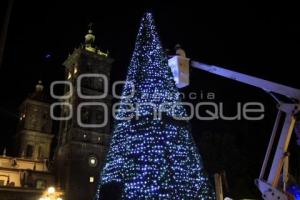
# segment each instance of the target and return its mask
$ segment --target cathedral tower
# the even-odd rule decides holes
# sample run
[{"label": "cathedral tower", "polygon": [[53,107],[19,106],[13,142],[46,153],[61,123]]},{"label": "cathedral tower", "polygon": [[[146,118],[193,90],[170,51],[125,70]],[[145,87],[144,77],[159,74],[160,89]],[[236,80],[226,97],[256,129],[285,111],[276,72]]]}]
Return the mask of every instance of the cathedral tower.
[{"label": "cathedral tower", "polygon": [[[61,120],[58,145],[55,158],[57,165],[57,175],[61,187],[65,190],[66,198],[74,200],[90,200],[94,199],[100,169],[106,154],[110,136],[110,113],[111,97],[107,94],[111,67],[113,61],[107,54],[102,52],[94,46],[95,37],[90,27],[89,31],[85,37],[85,44],[75,50],[66,60],[63,64],[65,67],[66,80],[69,84],[65,89],[65,94],[70,96],[62,102],[68,104],[62,110],[62,117],[70,116],[70,119],[62,121]],[[70,95],[70,87],[74,89]]]},{"label": "cathedral tower", "polygon": [[44,159],[50,159],[50,153],[51,143],[54,136],[51,134],[52,130],[52,120],[50,117],[50,104],[45,100],[44,95],[43,86],[41,81],[39,81],[35,88],[35,92],[24,100],[20,107],[20,120],[16,137],[18,146],[18,156],[30,159],[35,159],[39,160]]}]

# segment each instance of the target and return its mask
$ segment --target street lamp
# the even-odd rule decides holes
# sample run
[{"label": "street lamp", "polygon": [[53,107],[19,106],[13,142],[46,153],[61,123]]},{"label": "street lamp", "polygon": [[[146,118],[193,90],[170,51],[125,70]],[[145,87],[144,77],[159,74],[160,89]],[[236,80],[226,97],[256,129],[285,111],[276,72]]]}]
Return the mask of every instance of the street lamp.
[{"label": "street lamp", "polygon": [[52,187],[49,187],[47,190],[48,193],[50,194],[54,194],[55,193],[55,189],[52,185]]},{"label": "street lamp", "polygon": [[42,197],[39,198],[39,200],[63,200],[62,195],[63,197],[63,192],[59,191],[56,191],[55,187],[51,186],[52,187],[48,187],[46,191],[43,193]]}]

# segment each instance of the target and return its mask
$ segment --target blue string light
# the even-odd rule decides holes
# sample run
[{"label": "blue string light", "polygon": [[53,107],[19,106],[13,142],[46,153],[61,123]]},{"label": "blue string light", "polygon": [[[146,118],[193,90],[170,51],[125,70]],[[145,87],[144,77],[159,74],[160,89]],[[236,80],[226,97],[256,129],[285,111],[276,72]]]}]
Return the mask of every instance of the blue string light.
[{"label": "blue string light", "polygon": [[[112,183],[119,183],[122,187],[122,199],[156,199],[192,200],[195,199],[211,200],[215,199],[215,195],[207,177],[203,170],[202,161],[191,135],[188,122],[178,121],[174,120],[173,115],[180,116],[188,116],[183,106],[177,106],[173,113],[170,108],[174,104],[180,102],[179,92],[176,87],[156,30],[151,13],[146,13],[142,19],[140,28],[137,36],[135,48],[128,71],[126,82],[123,89],[122,96],[128,96],[132,91],[132,83],[135,89],[134,97],[121,99],[121,104],[116,115],[118,119],[132,115],[136,116],[129,120],[116,120],[115,123],[109,151],[107,155],[105,164],[101,173],[96,199],[104,199],[101,195],[101,188],[106,185]],[[166,111],[161,119],[153,119],[153,105],[157,108],[162,104],[167,104]],[[138,111],[136,105],[133,112],[128,112],[127,104],[138,105],[142,103],[151,103],[152,105],[139,106]],[[138,114],[139,118],[135,118]]]}]

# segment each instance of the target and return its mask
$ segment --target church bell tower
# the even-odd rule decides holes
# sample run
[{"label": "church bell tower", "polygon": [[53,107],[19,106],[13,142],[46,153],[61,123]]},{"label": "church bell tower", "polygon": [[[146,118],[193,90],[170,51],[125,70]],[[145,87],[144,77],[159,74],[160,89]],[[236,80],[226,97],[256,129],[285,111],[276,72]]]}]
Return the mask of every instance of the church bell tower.
[{"label": "church bell tower", "polygon": [[[59,133],[59,139],[55,157],[57,175],[59,183],[66,195],[66,199],[71,200],[90,200],[94,199],[100,171],[103,164],[109,143],[110,137],[110,114],[111,98],[108,93],[108,85],[110,78],[111,65],[113,61],[108,55],[94,46],[95,37],[90,26],[85,38],[85,44],[74,50],[72,54],[67,58],[63,64],[65,67],[65,78],[69,85],[65,87],[65,94],[70,96],[62,102],[70,106],[64,106],[60,117],[71,116],[68,120],[61,121]],[[70,95],[70,87],[74,89]]]},{"label": "church bell tower", "polygon": [[18,125],[18,129],[16,137],[18,149],[18,156],[24,158],[28,159],[41,160],[48,160],[50,157],[50,153],[51,143],[54,136],[52,133],[52,120],[50,117],[50,103],[46,99],[44,93],[44,87],[40,80],[35,87],[35,92],[24,100],[20,107],[20,120]]}]

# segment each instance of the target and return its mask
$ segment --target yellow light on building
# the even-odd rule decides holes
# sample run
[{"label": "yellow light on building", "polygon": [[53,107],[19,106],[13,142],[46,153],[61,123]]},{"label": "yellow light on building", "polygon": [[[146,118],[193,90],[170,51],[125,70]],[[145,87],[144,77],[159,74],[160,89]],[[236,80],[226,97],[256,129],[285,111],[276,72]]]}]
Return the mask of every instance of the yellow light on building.
[{"label": "yellow light on building", "polygon": [[54,188],[56,187],[50,186],[52,187],[47,188],[46,192],[45,190],[44,192],[42,196],[42,197],[39,198],[39,200],[63,200],[63,192],[59,190],[58,191]]},{"label": "yellow light on building", "polygon": [[92,183],[94,182],[94,177],[89,177],[89,182]]},{"label": "yellow light on building", "polygon": [[20,119],[21,120],[25,119],[26,115],[25,114],[21,114]]},{"label": "yellow light on building", "polygon": [[78,71],[76,66],[74,69],[74,75],[77,74]]},{"label": "yellow light on building", "polygon": [[51,194],[55,193],[55,188],[53,187],[49,187],[47,191],[50,195]]},{"label": "yellow light on building", "polygon": [[69,80],[72,76],[70,72],[69,71],[67,79],[68,78]]}]

